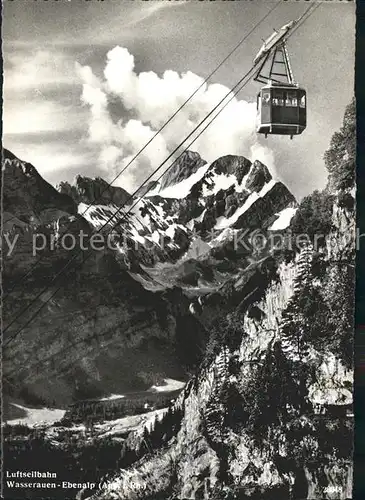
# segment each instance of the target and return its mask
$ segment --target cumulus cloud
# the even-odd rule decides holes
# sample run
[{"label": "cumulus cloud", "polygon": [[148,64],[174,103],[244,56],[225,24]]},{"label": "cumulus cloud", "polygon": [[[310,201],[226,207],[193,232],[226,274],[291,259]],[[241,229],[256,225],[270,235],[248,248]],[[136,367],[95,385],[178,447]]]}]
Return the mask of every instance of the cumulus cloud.
[{"label": "cumulus cloud", "polygon": [[[222,155],[231,154],[251,155],[267,164],[269,168],[274,169],[274,158],[272,152],[258,142],[255,129],[256,104],[235,98],[229,88],[219,84],[205,84],[203,78],[191,72],[180,74],[171,70],[165,71],[161,77],[153,71],[136,73],[134,56],[125,48],[117,46],[108,52],[102,80],[98,79],[89,67],[78,66],[78,73],[83,85],[81,98],[83,103],[89,107],[90,113],[88,128],[88,140],[98,147],[100,164],[108,173],[110,179],[130,162],[133,158],[195,91],[201,86],[194,96],[144,150],[119,179],[116,183],[132,190],[161,164],[223,98],[224,102],[174,155],[176,157],[195,139],[190,148],[199,152],[204,159],[210,162]],[[119,101],[123,110],[118,120],[111,116],[109,103]],[[198,134],[214,115],[216,119],[199,137]],[[164,167],[170,166],[172,159]]]}]

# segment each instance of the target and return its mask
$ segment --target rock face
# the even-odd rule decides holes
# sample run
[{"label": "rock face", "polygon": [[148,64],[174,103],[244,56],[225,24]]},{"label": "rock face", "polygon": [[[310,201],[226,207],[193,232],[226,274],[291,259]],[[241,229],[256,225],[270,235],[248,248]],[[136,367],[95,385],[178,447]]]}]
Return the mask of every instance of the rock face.
[{"label": "rock face", "polygon": [[194,173],[201,167],[207,163],[203,160],[198,153],[190,151],[185,151],[173,164],[169,170],[162,178],[160,183],[161,189],[171,186],[178,183],[187,178]]},{"label": "rock face", "polygon": [[[65,194],[58,193],[54,188],[41,177],[35,168],[30,163],[19,161],[9,150],[3,149],[3,183],[4,187],[3,196],[4,223],[5,227],[32,223],[36,224],[51,221],[64,214],[77,215],[77,205],[70,197]],[[14,218],[10,222],[8,213]]]},{"label": "rock face", "polygon": [[[328,248],[321,257],[328,262],[327,274],[318,278],[315,264],[316,254],[310,245],[304,248],[289,262],[278,259],[270,273],[257,263],[256,272],[269,278],[260,282],[257,274],[252,281],[263,289],[261,294],[249,293],[249,280],[243,286],[236,277],[231,292],[221,290],[221,306],[225,295],[229,294],[231,309],[228,331],[215,344],[208,348],[208,354],[198,373],[187,385],[174,404],[174,412],[182,412],[179,428],[168,441],[161,440],[155,451],[127,470],[118,472],[106,482],[103,488],[89,498],[93,500],[118,498],[131,499],[175,498],[179,499],[264,498],[274,500],[278,498],[343,499],[352,498],[352,420],[348,413],[352,406],[352,370],[342,358],[334,343],[321,344],[305,330],[300,335],[306,335],[306,350],[301,338],[289,334],[293,325],[314,323],[313,315],[306,317],[299,305],[304,298],[317,297],[315,290],[320,290],[325,303],[334,307],[337,300],[342,297],[343,313],[351,315],[353,304],[348,296],[332,293],[335,285],[355,278],[351,269],[355,246],[354,215],[335,204],[333,214],[335,229],[328,242],[335,236],[338,244],[335,262]],[[163,415],[159,424],[163,429],[162,435],[170,436],[167,415]],[[347,342],[352,343],[351,326],[346,335]],[[236,312],[232,317],[232,304],[238,304]],[[345,241],[342,237],[345,232],[351,236]],[[244,306],[238,301],[246,298]],[[204,307],[210,308],[207,298]],[[226,313],[223,305],[221,315]],[[231,322],[235,316],[238,323]]]},{"label": "rock face", "polygon": [[252,168],[249,176],[246,182],[247,188],[253,191],[257,192],[261,190],[266,183],[270,181],[272,177],[268,170],[266,166],[259,161],[255,161]]},{"label": "rock face", "polygon": [[[19,241],[7,254],[4,277],[4,386],[6,394],[29,401],[64,404],[74,401],[82,420],[89,403],[80,400],[95,397],[99,402],[90,406],[109,414],[99,396],[146,388],[157,378],[190,378],[178,397],[132,426],[126,422],[110,422],[103,439],[88,435],[94,446],[83,457],[82,472],[90,466],[101,489],[79,491],[76,498],[137,500],[198,499],[221,500],[315,500],[348,500],[352,490],[354,275],[355,239],[354,186],[350,186],[351,175],[337,164],[331,166],[332,178],[325,192],[315,192],[298,205],[285,186],[274,179],[264,164],[236,156],[225,156],[208,165],[194,152],[174,164],[173,173],[144,197],[122,205],[113,197],[89,209],[90,194],[80,202],[79,193],[72,189],[62,196],[40,178],[35,170],[9,153],[5,161],[10,191],[4,199],[8,219],[5,240],[18,237]],[[76,237],[81,232],[111,236],[112,247],[82,250],[79,242],[71,254],[61,242],[65,231]],[[64,431],[61,424],[44,431],[45,461],[61,450],[51,437]],[[355,144],[351,134],[339,134],[331,144],[334,154]],[[34,235],[45,234],[55,247],[44,248],[34,255]],[[23,181],[31,186],[32,194],[23,204]],[[269,243],[271,236],[279,236],[284,246]],[[308,231],[305,245],[294,237]],[[318,244],[315,234],[325,235]],[[94,450],[107,452],[99,458]]]},{"label": "rock face", "polygon": [[[265,227],[285,207],[296,202],[283,184],[273,182],[266,167],[243,157],[225,156],[209,165],[196,153],[188,151],[177,160],[153,193],[140,200],[130,200],[129,194],[121,188],[108,186],[102,178],[92,179],[78,176],[74,185],[61,183],[58,191],[42,179],[34,167],[4,150],[4,228],[10,241],[16,240],[13,251],[8,255],[4,271],[4,316],[6,347],[4,370],[12,391],[46,403],[65,404],[80,398],[149,387],[159,377],[180,377],[199,362],[203,346],[208,336],[200,303],[189,296],[191,286],[206,287],[210,290],[218,289],[230,274],[220,269],[223,263],[221,259],[212,261],[210,252],[224,247],[232,241],[222,233],[230,226],[235,233],[247,228]],[[82,247],[97,230],[110,239],[111,245],[99,249]]]},{"label": "rock face", "polygon": [[71,185],[67,182],[62,182],[59,187],[60,193],[64,193],[70,196],[78,203],[82,202],[89,205],[91,204],[95,204],[96,200],[100,204],[114,204],[121,205],[127,202],[130,198],[129,193],[120,187],[111,186],[103,179],[99,177],[94,179],[87,178],[80,175],[76,177],[75,184]]},{"label": "rock face", "polygon": [[[251,167],[251,162],[247,158],[230,155],[225,155],[227,156],[222,157],[215,161],[212,165],[212,169],[215,173],[219,174],[230,175],[232,174],[236,176],[239,186],[243,179],[248,173]],[[271,175],[270,177],[268,180],[271,180]]]}]

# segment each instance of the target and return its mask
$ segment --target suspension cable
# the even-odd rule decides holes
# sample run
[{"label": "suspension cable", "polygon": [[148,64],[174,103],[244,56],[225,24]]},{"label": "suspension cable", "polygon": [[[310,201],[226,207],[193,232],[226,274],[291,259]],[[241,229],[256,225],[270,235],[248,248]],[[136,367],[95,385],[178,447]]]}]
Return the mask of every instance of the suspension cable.
[{"label": "suspension cable", "polygon": [[[96,196],[93,200],[81,214],[80,212],[80,217],[84,216],[88,211],[102,196],[112,185],[142,153],[149,145],[193,98],[198,92],[207,82],[239,48],[242,44],[257,28],[263,21],[267,19],[270,15],[279,5],[283,1],[279,0],[263,17],[236,45],[219,64],[204,80],[196,89],[173,114],[148,141],[133,157],[101,192],[97,198]],[[16,286],[30,275],[33,271],[33,270],[43,258],[42,255],[23,276],[17,280],[15,282],[3,299],[4,302],[9,294],[14,290]],[[72,224],[68,224],[65,229],[64,233],[58,239],[63,236]],[[129,202],[133,195],[121,206],[120,210]]]},{"label": "suspension cable", "polygon": [[[244,87],[250,80],[254,71],[259,64],[255,64],[250,69],[213,109],[208,114],[200,123],[155,171],[149,176],[135,192],[132,196],[133,199],[135,194],[150,180],[175,153],[196,131],[221,105],[231,93],[232,94],[230,98],[222,107],[210,121],[189,144],[181,154],[180,157],[184,154],[225,108],[231,101]],[[3,333],[9,329],[17,320],[20,317],[51,287],[52,283],[58,279],[81,252],[77,252],[52,280],[50,284],[43,289],[29,305],[22,311],[8,324]],[[41,306],[29,319],[15,334],[4,341],[4,345],[8,345],[15,338],[26,328],[60,289],[63,286],[61,285],[43,302]],[[297,28],[305,22],[319,5],[311,4],[298,21]],[[148,189],[144,194],[130,209],[125,215],[129,215],[133,207],[145,197],[148,191]],[[172,167],[173,163],[160,175],[159,179]],[[103,229],[115,216],[117,212],[104,224]],[[81,266],[92,254],[90,253],[87,257],[82,259]],[[287,39],[294,33],[294,29],[288,36]],[[310,14],[304,19],[307,13]],[[116,224],[120,224],[120,219]],[[116,227],[112,227],[112,230]]]}]

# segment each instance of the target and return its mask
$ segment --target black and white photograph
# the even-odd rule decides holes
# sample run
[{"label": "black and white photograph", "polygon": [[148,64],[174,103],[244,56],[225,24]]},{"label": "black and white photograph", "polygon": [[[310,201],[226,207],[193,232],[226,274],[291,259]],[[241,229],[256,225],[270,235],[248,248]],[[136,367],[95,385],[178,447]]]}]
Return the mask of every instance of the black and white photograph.
[{"label": "black and white photograph", "polygon": [[2,1],[3,113],[1,205],[2,267],[2,497],[9,500],[353,500],[355,257],[363,236],[356,226],[356,139],[355,62],[356,2],[335,0],[6,0]]}]

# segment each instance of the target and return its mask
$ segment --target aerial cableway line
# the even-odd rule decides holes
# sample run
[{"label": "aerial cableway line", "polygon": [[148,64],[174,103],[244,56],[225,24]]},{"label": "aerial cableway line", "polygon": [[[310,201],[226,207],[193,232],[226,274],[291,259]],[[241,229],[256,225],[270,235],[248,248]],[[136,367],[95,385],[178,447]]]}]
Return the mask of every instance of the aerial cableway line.
[{"label": "aerial cableway line", "polygon": [[[195,128],[155,170],[138,188],[131,196],[129,200],[110,217],[98,232],[110,224],[111,221],[121,212],[124,207],[131,199],[134,200],[136,195],[155,175],[169,159],[171,159],[180,148],[206,121],[210,117],[216,112],[213,117],[181,153],[179,159],[210,125],[240,91],[244,88],[254,75],[254,71],[257,70],[257,62],[250,69],[207,115]],[[67,263],[56,275],[51,281],[49,285],[37,295],[33,301],[8,324],[4,331],[4,333],[44,294],[51,288],[52,284],[56,282],[83,251],[77,250],[76,252]],[[44,300],[39,308],[16,333],[7,339],[3,344],[6,345],[17,337],[34,319],[46,305],[62,287],[61,285]],[[147,190],[130,208],[127,212],[123,214],[123,218],[115,223],[111,228],[109,233],[114,230],[120,225],[131,212],[134,207],[146,196],[149,190]],[[312,3],[297,22],[297,28],[305,22],[318,6],[317,4],[314,8]],[[84,254],[82,261],[77,265],[81,265],[92,255],[90,251],[87,255]],[[169,171],[173,163],[160,175],[159,179]],[[294,33],[294,29],[288,36],[288,37]],[[305,17],[309,12],[309,16]]]},{"label": "aerial cableway line", "polygon": [[294,20],[274,32],[264,43],[254,60],[254,64],[261,63],[254,77],[255,81],[266,84],[261,89],[257,97],[257,132],[263,134],[266,138],[268,134],[287,135],[292,139],[294,135],[301,134],[307,126],[306,111],[306,91],[295,82],[286,42],[292,31],[298,24],[299,20]]},{"label": "aerial cableway line", "polygon": [[[251,35],[263,21],[267,19],[276,8],[280,5],[281,1],[279,0],[261,19],[252,29],[248,31],[245,35],[217,66],[204,80],[195,90],[168,119],[159,129],[135,155],[131,159],[107,185],[99,194],[98,197],[94,197],[93,201],[88,205],[84,211],[79,214],[82,217],[88,212],[90,208],[94,206],[96,202],[100,200],[102,196],[113,184],[135,161],[153,141],[167,126],[178,114],[194,97],[198,92],[223,65]],[[5,295],[3,299],[3,303],[18,284],[28,277],[42,260],[44,258],[41,256],[24,275],[13,283],[11,288]],[[59,240],[63,236],[72,224],[68,224],[65,229],[62,235],[59,236]],[[124,204],[123,206],[127,205],[131,200],[131,196]]]}]

